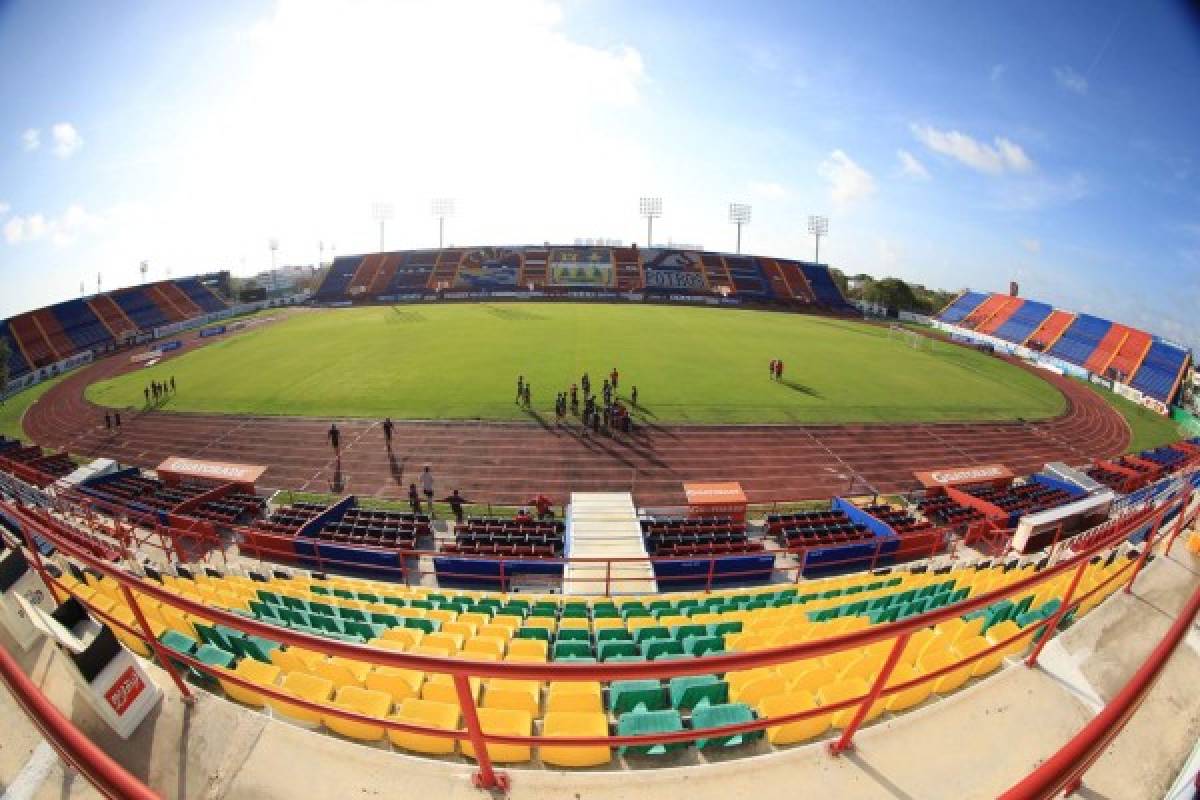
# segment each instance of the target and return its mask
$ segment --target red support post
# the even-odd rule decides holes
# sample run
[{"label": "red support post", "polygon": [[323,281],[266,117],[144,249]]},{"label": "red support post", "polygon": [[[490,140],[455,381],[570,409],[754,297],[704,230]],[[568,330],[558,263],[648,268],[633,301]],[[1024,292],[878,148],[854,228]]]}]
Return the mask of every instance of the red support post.
[{"label": "red support post", "polygon": [[507,593],[505,572],[504,559],[503,555],[498,557],[498,562],[500,589],[501,593]]},{"label": "red support post", "polygon": [[1041,652],[1052,636],[1063,618],[1068,611],[1072,600],[1089,562],[1085,560],[1081,560],[1073,575],[1072,579],[1064,596],[1063,601],[1056,613],[1046,625],[1040,637],[1025,662],[1027,667],[1033,667],[1037,665],[1037,660]]},{"label": "red support post", "polygon": [[[1161,529],[1165,511],[1156,515],[1143,543],[1142,551],[1124,588],[1124,594],[1132,594],[1132,587],[1136,578],[1146,562],[1153,548],[1157,535]],[[1182,509],[1179,516],[1182,521]]]},{"label": "red support post", "polygon": [[136,619],[144,639],[153,651],[159,662],[168,673],[183,697],[183,702],[188,705],[195,704],[195,697],[180,676],[176,667],[171,660],[167,649],[159,642],[147,620],[135,596],[124,582],[120,586],[125,599]]},{"label": "red support post", "polygon": [[1164,549],[1164,556],[1169,556],[1171,550],[1175,541],[1180,535],[1187,524],[1185,518],[1187,515],[1187,509],[1192,499],[1193,492],[1190,482],[1187,485],[1188,488],[1184,494],[1178,517],[1176,528],[1168,540]]},{"label": "red support post", "polygon": [[710,554],[706,579],[705,594],[711,593],[712,588],[712,584],[715,568],[715,557]]},{"label": "red support post", "polygon": [[498,773],[494,770],[483,733],[470,683],[470,678],[466,674],[456,673],[452,676],[470,742],[475,752],[475,759],[479,768],[472,778],[473,785],[477,788],[484,789],[498,788],[506,792],[510,784],[508,777],[505,773]]},{"label": "red support post", "polygon": [[897,638],[874,683],[864,700],[859,706],[850,722],[844,729],[840,738],[828,746],[832,755],[836,756],[853,747],[852,738],[871,708],[878,700],[897,664],[912,634],[904,633]]},{"label": "red support post", "polygon": [[610,559],[606,561],[605,580],[604,596],[608,598],[611,594],[611,573],[612,561]]}]

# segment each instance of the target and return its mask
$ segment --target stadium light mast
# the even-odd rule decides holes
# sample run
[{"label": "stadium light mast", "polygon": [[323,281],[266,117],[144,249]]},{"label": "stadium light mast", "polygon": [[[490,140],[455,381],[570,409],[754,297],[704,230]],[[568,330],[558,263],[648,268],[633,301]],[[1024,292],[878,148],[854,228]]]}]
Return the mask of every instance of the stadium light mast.
[{"label": "stadium light mast", "polygon": [[752,209],[751,205],[742,203],[730,203],[729,208],[729,221],[735,225],[737,230],[736,253],[740,255],[741,251],[741,240],[742,226],[751,222]]},{"label": "stadium light mast", "polygon": [[814,262],[819,264],[819,245],[821,237],[828,234],[829,226],[828,218],[823,216],[810,215],[808,219],[808,231],[815,237],[815,251]]},{"label": "stadium light mast", "polygon": [[271,268],[273,272],[276,267],[276,254],[279,247],[279,239],[273,237],[268,240],[268,246],[271,253]]},{"label": "stadium light mast", "polygon": [[139,265],[139,270],[141,277],[141,281],[144,285],[146,283],[147,277],[149,270],[149,264],[147,260],[142,260]]},{"label": "stadium light mast", "polygon": [[379,224],[380,239],[379,252],[384,252],[385,248],[385,222],[393,218],[394,212],[394,208],[393,204],[384,202],[376,202],[372,204],[372,216]]},{"label": "stadium light mast", "polygon": [[455,211],[455,201],[451,198],[434,198],[431,203],[431,214],[438,219],[439,225],[439,249],[444,248],[444,225],[446,218],[454,215]]},{"label": "stadium light mast", "polygon": [[647,219],[647,247],[652,247],[652,240],[653,220],[662,216],[662,197],[641,197],[639,201],[639,207],[640,215]]}]

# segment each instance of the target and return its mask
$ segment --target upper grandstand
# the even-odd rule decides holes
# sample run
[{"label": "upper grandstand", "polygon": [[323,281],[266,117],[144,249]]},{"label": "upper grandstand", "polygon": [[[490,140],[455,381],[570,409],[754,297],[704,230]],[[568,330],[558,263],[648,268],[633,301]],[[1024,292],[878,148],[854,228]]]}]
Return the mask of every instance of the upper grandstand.
[{"label": "upper grandstand", "polygon": [[610,247],[604,246],[526,246],[453,248],[399,251],[336,258],[314,298],[322,303],[392,301],[448,291],[496,293],[526,291],[560,294],[597,293],[596,297],[634,292],[653,295],[737,298],[745,302],[781,303],[834,312],[851,310],[825,265],[791,260],[671,248]]},{"label": "upper grandstand", "polygon": [[1005,294],[965,291],[941,311],[937,319],[952,326],[1015,345],[1081,368],[1104,379],[1127,385],[1142,394],[1165,404],[1175,402],[1192,361],[1191,353],[1187,348],[1142,330],[1087,314],[1056,309],[1048,304]]},{"label": "upper grandstand", "polygon": [[228,272],[203,275],[150,283],[65,301],[0,321],[0,337],[9,343],[9,379],[17,380],[42,368],[49,367],[87,352],[103,353],[137,339],[140,334],[228,309]]}]

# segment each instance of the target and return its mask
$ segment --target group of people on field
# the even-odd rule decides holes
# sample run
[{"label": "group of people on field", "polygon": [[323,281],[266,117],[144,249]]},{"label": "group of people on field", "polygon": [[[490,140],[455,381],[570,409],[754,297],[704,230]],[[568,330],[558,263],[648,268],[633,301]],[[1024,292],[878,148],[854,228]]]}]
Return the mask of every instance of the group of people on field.
[{"label": "group of people on field", "polygon": [[780,359],[772,359],[769,363],[769,377],[776,381],[781,381],[782,379],[784,367],[784,362]]},{"label": "group of people on field", "polygon": [[154,381],[144,388],[145,403],[148,408],[151,404],[152,400],[156,404],[168,395],[176,393],[176,382],[173,375],[167,380],[162,382]]},{"label": "group of people on field", "polygon": [[[557,423],[561,425],[566,422],[569,414],[580,418],[583,434],[617,431],[628,433],[632,432],[633,422],[629,410],[617,395],[620,377],[618,369],[614,366],[608,376],[604,378],[598,395],[592,393],[592,383],[589,374],[585,372],[578,383],[572,383],[568,390],[557,394],[555,400],[555,414]],[[528,409],[531,405],[531,393],[530,384],[522,374],[517,377],[516,403]],[[629,392],[630,405],[638,406],[638,390],[635,384]]]}]

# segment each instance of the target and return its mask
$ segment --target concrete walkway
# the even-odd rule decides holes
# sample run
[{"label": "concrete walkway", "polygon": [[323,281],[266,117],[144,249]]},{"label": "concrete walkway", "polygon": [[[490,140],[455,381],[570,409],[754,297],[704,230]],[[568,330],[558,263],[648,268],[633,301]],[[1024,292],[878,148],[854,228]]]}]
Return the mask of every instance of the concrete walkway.
[{"label": "concrete walkway", "polygon": [[[1200,563],[1178,546],[1172,559],[1156,559],[1140,577],[1133,596],[1119,593],[1048,646],[1043,667],[1030,670],[1016,663],[953,696],[861,731],[854,752],[833,759],[820,743],[761,756],[668,768],[560,773],[536,769],[511,769],[513,798],[604,800],[685,797],[689,800],[818,796],[850,800],[857,798],[993,798],[1062,745],[1093,715],[1095,703],[1109,700],[1161,638],[1200,578]],[[478,798],[486,795],[470,787],[471,764],[414,758],[305,731],[203,693],[195,707],[187,710],[168,687],[165,705],[128,741],[120,741],[103,729],[85,703],[75,699],[59,656],[47,645],[20,657],[25,668],[67,714],[117,759],[167,798],[319,800],[350,798]],[[1182,645],[1124,733],[1087,776],[1084,798],[1121,800],[1158,800],[1170,787],[1200,734],[1200,653]],[[40,740],[7,693],[0,690],[0,784],[7,787],[26,765]],[[33,797],[95,797],[81,778],[70,781],[54,766]]]}]

